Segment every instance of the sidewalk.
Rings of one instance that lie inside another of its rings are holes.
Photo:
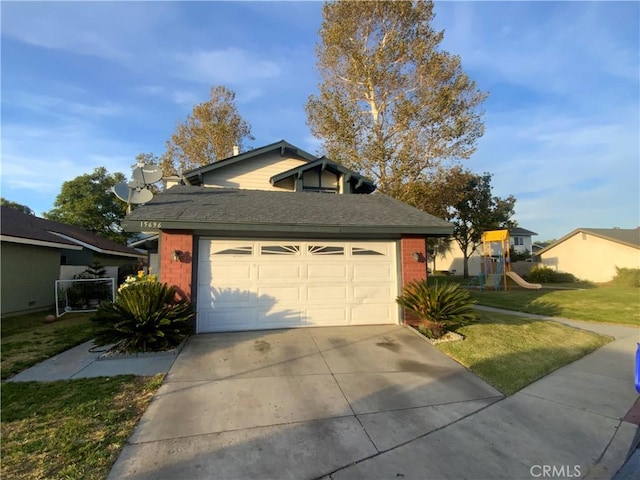
[[[125,375],[129,374],[143,376],[159,374],[168,372],[176,357],[178,352],[167,352],[115,359],[99,359],[101,352],[91,352],[90,349],[94,347],[93,341],[89,341],[61,353],[17,374],[7,382],[51,381],[106,376]]]

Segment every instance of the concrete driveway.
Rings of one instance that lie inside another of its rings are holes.
[[[364,327],[333,327],[201,335],[192,337],[177,359],[110,474],[111,479],[163,479],[320,478],[345,467],[405,444],[472,414],[502,398],[501,394],[434,348],[413,332],[402,326],[368,326]]]

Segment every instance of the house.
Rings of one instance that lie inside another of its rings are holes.
[[[612,280],[616,273],[616,267],[623,268],[640,268],[640,227],[633,229],[614,228],[610,229],[598,228],[578,228],[538,252],[541,259],[542,264],[560,272],[570,273],[579,279],[597,282],[606,282]]]
[[[55,281],[74,272],[80,273],[95,261],[110,268],[111,274],[117,276],[117,267],[137,263],[146,256],[138,251],[77,227],[56,222],[23,213],[7,206],[1,206],[0,244],[2,257],[1,268],[1,311],[2,315],[46,308],[55,304]]]
[[[454,271],[460,275],[463,271],[463,264],[464,260],[462,252],[456,240],[452,239],[449,243],[447,252],[443,254],[437,255],[435,260],[436,266],[436,270],[443,271]],[[519,227],[509,229],[509,238],[511,252],[515,252],[533,254],[533,245],[531,237],[538,233]],[[468,263],[469,269],[469,275],[473,277],[480,274],[481,268],[481,264],[482,248],[480,247],[470,255]],[[519,273],[524,273],[520,270]]]
[[[449,236],[453,228],[449,223],[384,195],[372,194],[376,187],[371,180],[324,157],[316,157],[283,140],[183,173],[183,183],[161,192],[150,202],[135,209],[122,223],[126,230],[158,233],[159,274],[161,281],[177,286],[196,306],[196,332],[210,332],[314,326],[376,324],[395,324],[401,322],[400,311],[395,301],[404,283],[426,277],[425,237]]]

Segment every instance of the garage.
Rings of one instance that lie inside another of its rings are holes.
[[[397,324],[399,310],[394,300],[398,294],[398,278],[397,241],[255,240],[228,240],[201,238],[198,243],[197,291],[197,333],[299,327],[380,324]]]

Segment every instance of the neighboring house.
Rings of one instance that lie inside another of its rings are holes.
[[[462,274],[464,258],[461,250],[456,240],[452,239],[449,245],[449,250],[446,254],[437,256],[436,261],[436,270],[453,272],[454,271],[458,274]],[[509,228],[510,242],[510,247],[513,251],[526,252],[532,255],[532,241],[531,237],[538,233],[519,227]],[[474,276],[479,275],[481,270],[481,266],[482,246],[480,246],[469,256],[469,275]],[[433,266],[433,261],[430,265]]]
[[[136,250],[104,238],[75,226],[68,225],[25,214],[13,208],[1,206],[0,242],[2,259],[1,266],[1,313],[5,314],[45,308],[55,304],[55,281],[61,278],[61,271],[67,266],[75,266],[77,271],[81,271],[96,260],[106,267],[116,267],[136,263],[146,256]]]
[[[533,250],[532,236],[537,235],[537,233],[523,228],[517,227],[509,229],[510,243],[510,248],[515,252],[527,253],[532,254]]]
[[[625,268],[640,268],[640,228],[626,229],[579,228],[546,247],[538,252],[543,265],[550,267],[557,271],[569,273],[580,279],[596,282],[606,282],[612,280],[616,273],[616,267]]]
[[[425,238],[429,236],[450,236],[452,224],[384,195],[368,195],[376,189],[371,180],[324,157],[318,158],[282,140],[185,173],[182,185],[171,187],[129,214],[122,225],[129,231],[158,232],[159,272],[161,280],[177,286],[196,305],[196,332],[208,332],[332,325],[395,324],[400,322],[400,310],[395,302],[403,284],[426,277]]]

